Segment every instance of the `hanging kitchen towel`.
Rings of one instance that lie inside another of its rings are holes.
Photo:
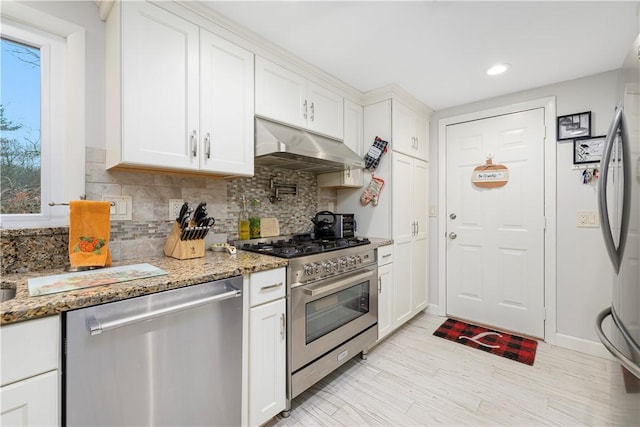
[[[95,266],[102,267],[111,265],[111,255],[109,249],[110,225],[110,201],[95,201],[77,200],[70,202],[69,249],[70,263],[72,267],[89,266]]]

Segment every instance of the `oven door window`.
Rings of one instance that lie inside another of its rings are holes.
[[[368,313],[370,304],[369,291],[369,280],[313,301],[306,303],[305,327],[306,335],[306,345],[335,330],[359,317]]]

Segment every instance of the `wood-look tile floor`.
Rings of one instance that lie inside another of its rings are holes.
[[[543,343],[539,343],[534,366],[529,366],[436,337],[431,335],[446,318],[421,313],[371,350],[366,361],[356,357],[294,400],[290,418],[275,417],[267,426],[537,426],[550,425],[573,426],[640,426],[640,394],[625,393],[620,365],[610,360],[591,356]]]

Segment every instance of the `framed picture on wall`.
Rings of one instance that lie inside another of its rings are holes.
[[[589,137],[591,136],[591,111],[557,117],[557,141],[566,140],[570,140],[578,138]]]
[[[595,163],[599,163],[602,157],[606,136],[595,136],[597,137],[581,138],[575,139],[574,142],[573,163],[576,164]]]

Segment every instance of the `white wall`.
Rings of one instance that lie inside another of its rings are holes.
[[[557,165],[556,175],[557,179],[557,275],[556,314],[558,343],[578,348],[582,346],[581,340],[598,342],[594,331],[595,317],[600,310],[609,305],[611,300],[610,279],[612,273],[599,228],[576,228],[576,211],[597,211],[595,184],[585,185],[581,183],[581,171],[572,170],[573,144],[569,141],[556,143]],[[430,140],[431,144],[430,204],[436,207],[438,203],[438,123],[440,119],[552,96],[556,96],[556,107],[558,116],[587,111],[592,111],[592,136],[605,134],[614,111],[617,79],[617,71],[612,71],[596,75],[438,111],[432,115]],[[437,237],[430,240],[430,286],[429,301],[435,305],[438,301],[438,266],[439,258]],[[438,229],[438,218],[430,218],[431,236],[438,237],[442,234]],[[556,135],[547,135],[555,142]]]

